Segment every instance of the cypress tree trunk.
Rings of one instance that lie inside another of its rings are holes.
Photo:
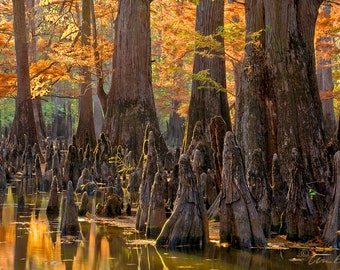
[[[88,66],[83,66],[81,69],[82,76],[84,77],[84,81],[81,85],[81,94],[79,98],[79,117],[78,126],[76,134],[79,146],[85,149],[87,143],[94,147],[96,142],[96,139],[94,126],[93,109],[92,91],[91,80],[91,74]],[[90,37],[91,33],[90,24],[90,0],[82,0],[82,23],[81,34],[82,44],[86,50],[86,46],[90,46]]]
[[[10,140],[12,143],[17,138],[18,143],[24,146],[25,144],[25,133],[27,136],[28,144],[33,145],[38,142],[34,118],[32,101],[31,96],[30,82],[29,69],[28,56],[27,37],[25,15],[25,1],[19,0],[13,0],[14,25],[15,45],[16,56],[17,72],[18,87],[16,99],[15,114],[11,129]],[[40,149],[37,150],[40,154]]]
[[[324,151],[325,141],[321,103],[318,91],[315,68],[314,45],[314,37],[315,25],[321,0],[294,0],[290,1],[272,0],[246,0],[246,15],[248,39],[240,88],[237,94],[236,123],[236,132],[238,140],[245,156],[246,166],[248,166],[251,154],[257,147],[264,150],[267,168],[271,168],[272,154],[277,153],[281,162],[281,172],[286,181],[289,177],[289,164],[291,150],[296,147],[302,155],[302,162],[307,171],[311,176],[309,181],[318,183],[312,186],[323,194],[329,193],[327,160]]]
[[[197,6],[196,15],[196,31],[205,36],[213,35],[215,40],[221,44],[220,50],[213,50],[214,57],[207,57],[203,55],[204,51],[208,51],[212,48],[197,48],[197,52],[195,55],[193,73],[196,74],[201,71],[208,70],[209,74],[208,77],[209,81],[193,79],[192,84],[192,92],[189,107],[188,119],[184,141],[183,149],[187,149],[191,142],[194,127],[197,121],[201,121],[206,135],[209,139],[209,125],[211,118],[217,115],[221,116],[227,124],[229,130],[231,130],[231,124],[227,99],[227,95],[225,91],[221,91],[220,87],[226,89],[224,49],[224,41],[222,36],[218,34],[218,29],[224,25],[224,0],[201,0]],[[209,80],[215,81],[219,86],[218,87]]]
[[[155,136],[157,152],[160,156],[164,156],[167,152],[167,148],[159,130],[159,125],[157,119],[151,81],[151,52],[150,21],[150,1],[146,0],[125,1],[121,0],[119,4],[115,28],[115,45],[113,59],[113,66],[112,83],[108,98],[106,117],[104,125],[104,131],[115,145],[121,145],[129,148],[132,152],[134,160],[137,161],[142,150],[144,132],[148,123]]]

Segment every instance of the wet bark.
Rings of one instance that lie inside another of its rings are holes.
[[[180,158],[179,163],[179,175],[180,181],[174,208],[173,212],[164,225],[162,230],[156,241],[156,246],[165,246],[171,249],[182,246],[203,247],[208,243],[209,236],[208,223],[205,207],[203,203],[203,199],[198,189],[196,178],[191,166],[189,157],[187,154],[183,154]]]
[[[226,134],[224,142],[223,159],[222,185],[220,203],[220,242],[228,242],[237,248],[248,248],[254,246],[266,246],[266,242],[259,216],[256,210],[254,201],[247,186],[244,164],[241,152],[236,143],[234,135],[229,130]]]

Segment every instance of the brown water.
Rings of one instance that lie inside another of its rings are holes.
[[[219,247],[215,243],[211,243],[204,251],[190,250],[172,251],[157,249],[130,228],[120,228],[113,226],[109,223],[99,222],[85,218],[80,220],[81,234],[77,239],[70,237],[64,238],[59,235],[59,218],[49,220],[46,215],[47,194],[38,194],[25,197],[25,207],[19,207],[11,188],[9,188],[6,194],[0,197],[0,269],[13,269],[17,270],[26,269],[51,269],[55,270],[64,269],[158,269],[212,269],[329,269],[340,269],[340,259],[338,251],[326,254],[320,254],[312,258],[307,250],[284,250],[258,249],[242,251],[229,248]]]

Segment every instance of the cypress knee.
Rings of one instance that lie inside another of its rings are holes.
[[[317,234],[317,219],[316,210],[311,196],[309,187],[307,185],[307,181],[308,175],[302,163],[302,160],[300,154],[296,148],[292,148],[292,165],[290,173],[290,183],[287,198],[286,220],[287,228],[287,240],[294,241],[300,241],[304,242],[315,238]]]
[[[246,248],[254,246],[266,246],[266,242],[259,216],[256,210],[254,201],[247,186],[244,164],[240,149],[237,145],[234,136],[232,132],[228,131],[225,136],[224,142],[223,159],[223,165],[221,189],[220,208],[220,242],[230,242],[235,248]]]
[[[156,246],[166,246],[171,249],[181,246],[192,246],[204,247],[208,241],[209,237],[208,222],[205,207],[203,203],[203,199],[198,189],[195,175],[192,168],[188,154],[184,154],[180,157],[179,164],[179,178],[180,180],[176,200],[174,204],[174,209],[171,215],[164,225],[162,230],[156,241]]]

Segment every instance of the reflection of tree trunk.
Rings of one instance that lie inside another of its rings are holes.
[[[0,199],[0,224],[3,224],[3,219],[2,221],[3,217],[3,207],[5,200],[6,196],[4,192],[2,191],[1,190]]]
[[[26,263],[27,256],[28,236],[26,229],[27,224],[28,224],[32,221],[31,219],[32,217],[30,208],[24,206],[23,208],[19,210],[19,207],[17,208],[16,219],[15,243],[14,258],[14,269],[25,269]],[[20,195],[17,192],[18,200]]]

